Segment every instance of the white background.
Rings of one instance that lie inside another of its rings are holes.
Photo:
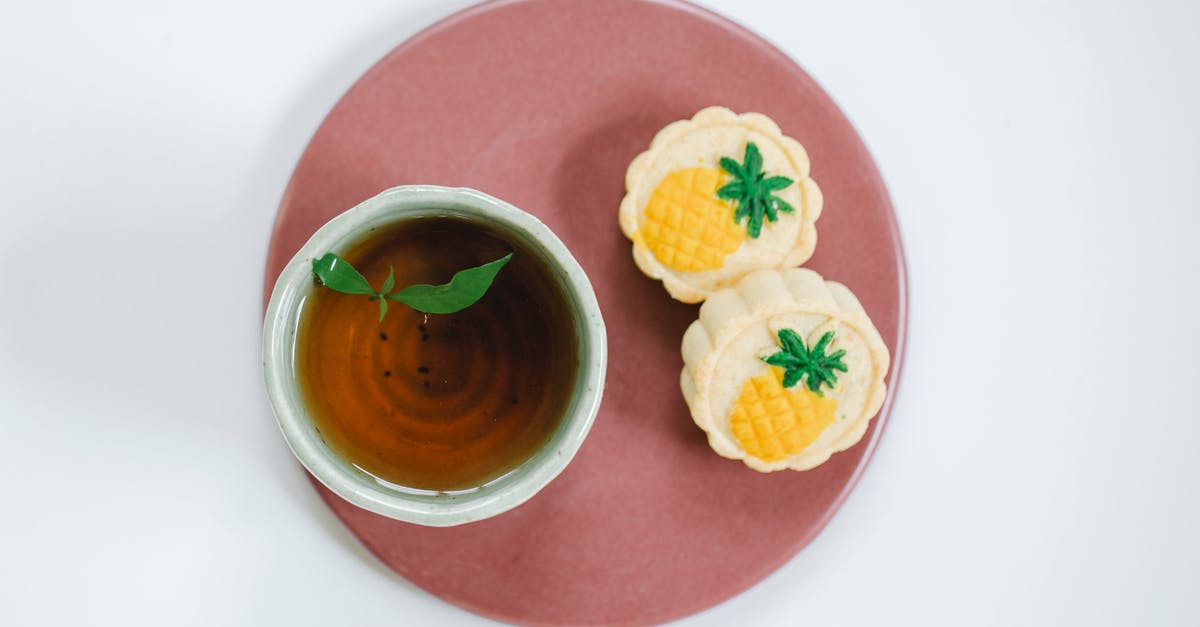
[[[779,44],[825,86],[861,131],[890,187],[905,238],[912,284],[910,347],[893,420],[862,483],[822,535],[785,567],[743,595],[680,624],[857,625],[1194,625],[1200,623],[1200,411],[1197,407],[1200,267],[1200,4],[1193,2],[781,2],[732,0],[706,3]],[[477,625],[490,623],[415,589],[367,554],[320,503],[276,431],[262,388],[258,355],[262,275],[270,227],[290,171],[326,111],[361,73],[396,44],[466,2],[376,0],[26,3],[4,0],[0,17],[0,625]]]

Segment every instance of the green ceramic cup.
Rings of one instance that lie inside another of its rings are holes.
[[[475,190],[432,186],[405,186],[389,189],[334,218],[318,230],[285,266],[274,286],[264,321],[263,356],[266,391],[283,435],[296,457],[319,481],[341,497],[358,506],[393,519],[430,526],[451,526],[480,520],[506,512],[531,498],[565,468],[578,450],[593,424],[603,393],[607,359],[607,342],[604,321],[587,275],[556,235],[536,218],[506,202]],[[331,250],[340,250],[362,238],[370,229],[412,219],[432,216],[453,216],[488,225],[509,237],[518,238],[543,256],[568,298],[577,331],[579,364],[574,390],[563,418],[546,444],[516,470],[475,490],[447,493],[404,491],[388,487],[345,461],[322,440],[307,410],[295,373],[295,346],[301,303],[314,287],[311,261]]]

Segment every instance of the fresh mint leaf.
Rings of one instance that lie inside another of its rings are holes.
[[[456,273],[447,284],[439,285],[431,285],[421,284],[410,286],[392,294],[386,294],[387,298],[407,305],[418,311],[434,314],[444,314],[457,312],[477,302],[487,291],[500,269],[512,259],[511,253],[500,259]]]
[[[380,290],[380,293],[384,295],[392,291],[395,283],[394,270],[394,266],[389,266],[389,273]]]
[[[313,273],[322,284],[335,291],[348,294],[373,295],[378,294],[370,285],[366,278],[347,262],[331,252],[318,259],[313,259]]]

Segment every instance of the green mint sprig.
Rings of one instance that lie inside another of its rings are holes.
[[[378,300],[380,311],[379,320],[382,321],[387,312],[389,300],[399,302],[423,313],[436,314],[446,314],[460,311],[475,303],[486,293],[500,269],[512,259],[512,253],[491,262],[457,272],[448,283],[441,285],[416,284],[394,292],[394,268],[389,268],[389,274],[378,291],[372,288],[368,280],[347,261],[331,252],[313,261],[313,274],[322,285],[340,293],[369,296],[373,300]]]

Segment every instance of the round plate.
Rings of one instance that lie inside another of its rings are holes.
[[[521,624],[658,623],[705,609],[753,585],[792,557],[824,527],[861,474],[890,411],[902,359],[906,312],[904,258],[890,202],[877,170],[855,131],[826,94],[784,54],[750,32],[702,9],[676,2],[612,0],[605,2],[525,1],[489,3],[461,12],[425,30],[393,51],[362,77],[327,116],[300,160],[280,208],[267,268],[268,289],[284,264],[327,219],[390,186],[421,183],[478,188],[536,214],[561,237],[590,276],[608,326],[610,354],[607,391],[594,427],[576,459],[559,478],[528,503],[497,518],[453,528],[427,528],[401,523],[355,508],[316,484],[325,501],[370,550],[397,572],[435,595],[483,615]],[[767,114],[808,149],[826,205],[818,224],[820,242],[808,266],[854,290],[892,351],[891,396],[861,442],[812,471],[760,474],[714,454],[691,419],[679,392],[680,340],[698,307],[672,302],[661,285],[639,274],[616,220],[627,166],[662,126],[714,104]]]

